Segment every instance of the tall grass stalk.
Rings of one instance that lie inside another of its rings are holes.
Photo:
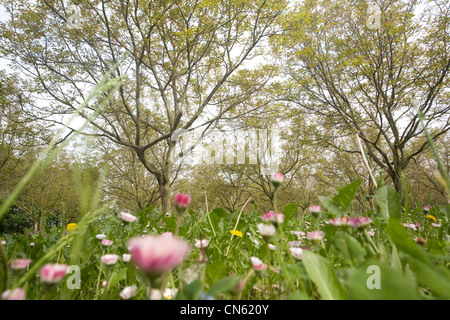
[[[238,226],[241,215],[245,207],[252,198],[250,196],[241,209],[240,213],[239,214],[235,225],[233,230],[236,230],[237,226]],[[225,257],[226,256],[227,258],[232,244],[232,240],[234,236],[233,233],[231,236],[229,245],[227,249]]]

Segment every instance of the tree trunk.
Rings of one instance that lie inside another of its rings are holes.
[[[161,203],[161,209],[163,213],[170,212],[171,212],[170,195],[170,185],[169,181],[166,177],[162,176],[160,182],[158,179]]]
[[[404,205],[406,201],[406,199],[403,187],[403,183],[402,179],[401,172],[400,170],[396,170],[395,172],[391,172],[390,175],[394,185],[395,190],[399,193],[400,197],[401,197],[402,205]]]
[[[171,212],[171,204],[170,187],[170,183],[172,175],[173,165],[174,167],[173,153],[175,149],[175,141],[169,141],[169,148],[167,152],[167,156],[165,164],[161,171],[161,175],[158,179],[159,187],[161,198],[161,208],[162,212],[166,213],[167,212]]]

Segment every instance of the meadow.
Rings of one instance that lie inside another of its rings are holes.
[[[85,213],[81,220],[59,227],[47,228],[36,234],[27,229],[24,234],[2,235],[2,285],[9,290],[3,292],[3,299],[23,298],[35,300],[47,299],[108,300],[124,299],[239,300],[340,299],[398,299],[402,300],[423,299],[448,299],[450,295],[448,260],[448,236],[450,207],[428,207],[410,209],[402,204],[399,196],[389,185],[381,186],[373,197],[375,211],[356,212],[352,210],[352,202],[361,182],[355,182],[337,191],[333,198],[321,197],[321,204],[312,207],[306,212],[300,212],[297,204],[290,204],[277,211],[262,212],[250,201],[240,210],[230,214],[220,207],[207,212],[189,210],[189,195],[176,194],[174,200],[176,210],[171,214],[162,213],[151,206],[139,212],[120,213],[101,208],[95,211]]]

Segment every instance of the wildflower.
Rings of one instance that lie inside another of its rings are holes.
[[[375,235],[375,231],[371,230],[366,232],[368,233],[367,234],[370,236],[374,236]]]
[[[32,247],[36,246],[35,245],[35,242],[30,242],[29,246],[30,245]]]
[[[102,282],[102,287],[105,288],[107,286],[108,282],[106,280]]]
[[[426,215],[426,218],[433,220],[436,224],[437,220],[433,215],[432,215]]]
[[[162,235],[156,236],[134,237],[128,241],[132,260],[138,268],[152,279],[157,276],[161,275],[163,273],[171,270],[183,262],[183,261],[190,250],[190,246],[186,241],[167,235]]]
[[[120,212],[119,214],[122,219],[126,222],[131,223],[136,221],[137,219],[137,217],[129,213],[124,212]]]
[[[256,271],[261,271],[265,269],[266,267],[265,265],[259,258],[255,257],[251,257],[251,260],[253,268]]]
[[[231,230],[230,232],[231,234],[236,236],[241,237],[243,236],[242,232],[241,232],[237,230]]]
[[[69,232],[74,229],[77,225],[76,223],[69,223],[66,228],[68,232]]]
[[[101,242],[101,244],[105,246],[109,246],[113,244],[113,241],[111,240],[106,239],[102,239]]]
[[[321,210],[321,207],[318,205],[312,205],[314,206],[310,206],[309,209],[310,213],[314,218],[318,218],[320,214]]]
[[[437,228],[441,227],[441,224],[439,223],[432,223],[432,226]]]
[[[270,211],[265,213],[260,217],[266,222],[271,222],[275,224],[282,224],[284,221],[284,215],[280,213],[275,213],[274,211]]]
[[[429,205],[423,205],[423,211],[425,212],[429,212],[431,208]]]
[[[25,298],[25,290],[22,288],[15,288],[11,290],[7,290],[2,293],[1,298],[3,300],[24,300]]]
[[[340,217],[338,218],[334,218],[330,219],[330,223],[338,227],[345,229],[348,227],[351,227],[353,224],[352,220],[348,217]]]
[[[104,234],[97,234],[95,237],[100,240],[107,238],[106,237],[106,235]]]
[[[135,286],[128,286],[124,288],[120,294],[120,297],[125,300],[127,300],[133,298],[135,295],[137,287]]]
[[[410,228],[416,231],[417,231],[416,225],[415,224],[411,224],[405,223],[402,225],[407,228]]]
[[[284,181],[285,178],[283,174],[279,172],[277,172],[273,174],[272,175],[270,179],[270,180],[275,189],[276,189],[281,186]]]
[[[325,234],[323,231],[311,231],[313,232],[308,232],[307,237],[308,240],[319,241],[317,240],[322,240],[324,238]]]
[[[289,247],[297,247],[301,245],[303,243],[300,241],[289,241],[288,244]]]
[[[258,230],[263,237],[266,241],[272,237],[275,233],[276,231],[275,226],[271,225],[273,224],[267,224],[261,223],[257,225]]]
[[[300,237],[305,235],[305,232],[301,231],[290,231],[291,234],[296,235],[299,240],[300,238]]]
[[[131,259],[131,254],[123,254],[122,256],[122,260],[125,262],[129,262]]]
[[[349,227],[352,227],[361,230],[365,228],[369,225],[372,220],[368,217],[340,217],[338,218],[334,218],[330,219],[330,223],[338,227],[345,229]]]
[[[33,260],[25,259],[15,259],[11,261],[11,269],[16,270],[22,270],[27,268],[32,261]]]
[[[119,257],[117,254],[106,254],[101,257],[102,264],[103,263],[106,265],[114,265],[117,261]]]
[[[170,288],[166,288],[163,293],[163,296],[168,300],[169,300],[173,299],[176,295],[178,290],[175,287],[174,289]]]
[[[200,239],[202,240],[195,239],[195,243],[194,246],[198,248],[206,248],[209,244],[209,240],[205,239]]]
[[[273,245],[273,244],[269,244],[267,245],[270,250],[276,250],[276,246]]]
[[[4,245],[6,245],[6,240],[1,240],[1,244]]]
[[[174,198],[175,206],[177,213],[180,214],[184,213],[184,212],[190,204],[191,200],[190,196],[186,194],[184,194],[178,193],[180,194],[175,194]]]
[[[357,229],[362,230],[368,226],[371,222],[372,221],[371,218],[367,217],[354,217],[350,219],[353,227]]]
[[[64,277],[66,274],[68,270],[68,265],[62,264],[46,264],[41,268],[40,273],[40,281],[44,283],[53,284],[60,282]]]
[[[298,248],[296,248],[293,247],[289,248],[289,249],[293,257],[298,260],[302,260],[303,249],[301,248],[296,247]]]
[[[161,290],[157,289],[152,289],[148,287],[147,290],[147,294],[149,299],[152,300],[161,300],[162,298],[162,294]]]

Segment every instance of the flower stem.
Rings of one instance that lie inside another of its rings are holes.
[[[275,213],[278,213],[277,206],[277,200],[278,188],[275,188],[273,196],[273,204]]]
[[[380,254],[380,251],[379,250],[373,241],[373,240],[369,234],[368,233],[366,229],[364,229],[364,233],[366,237],[369,241],[377,253],[378,254]]]
[[[100,265],[100,267],[98,275],[96,287],[96,291],[95,295],[94,300],[98,300],[99,290],[99,286],[101,275],[103,264],[102,262]]]
[[[169,278],[171,285],[172,289],[174,290],[176,288],[172,272],[169,272]]]
[[[241,209],[240,213],[239,214],[235,225],[233,230],[236,230],[237,227],[242,213],[244,209],[247,204],[252,198],[250,196]],[[230,251],[231,245],[232,244],[231,242],[234,236],[232,233],[230,240],[230,243],[227,249],[226,255],[225,255],[227,258]]]
[[[251,269],[244,279],[242,281],[242,288],[239,293],[237,297],[237,300],[241,300],[242,294],[246,283],[254,273],[254,269]]]
[[[206,211],[207,217],[212,230],[215,238],[217,237],[215,230],[212,224],[212,220],[211,222],[209,211],[208,204],[207,194],[205,190],[205,195]]]

